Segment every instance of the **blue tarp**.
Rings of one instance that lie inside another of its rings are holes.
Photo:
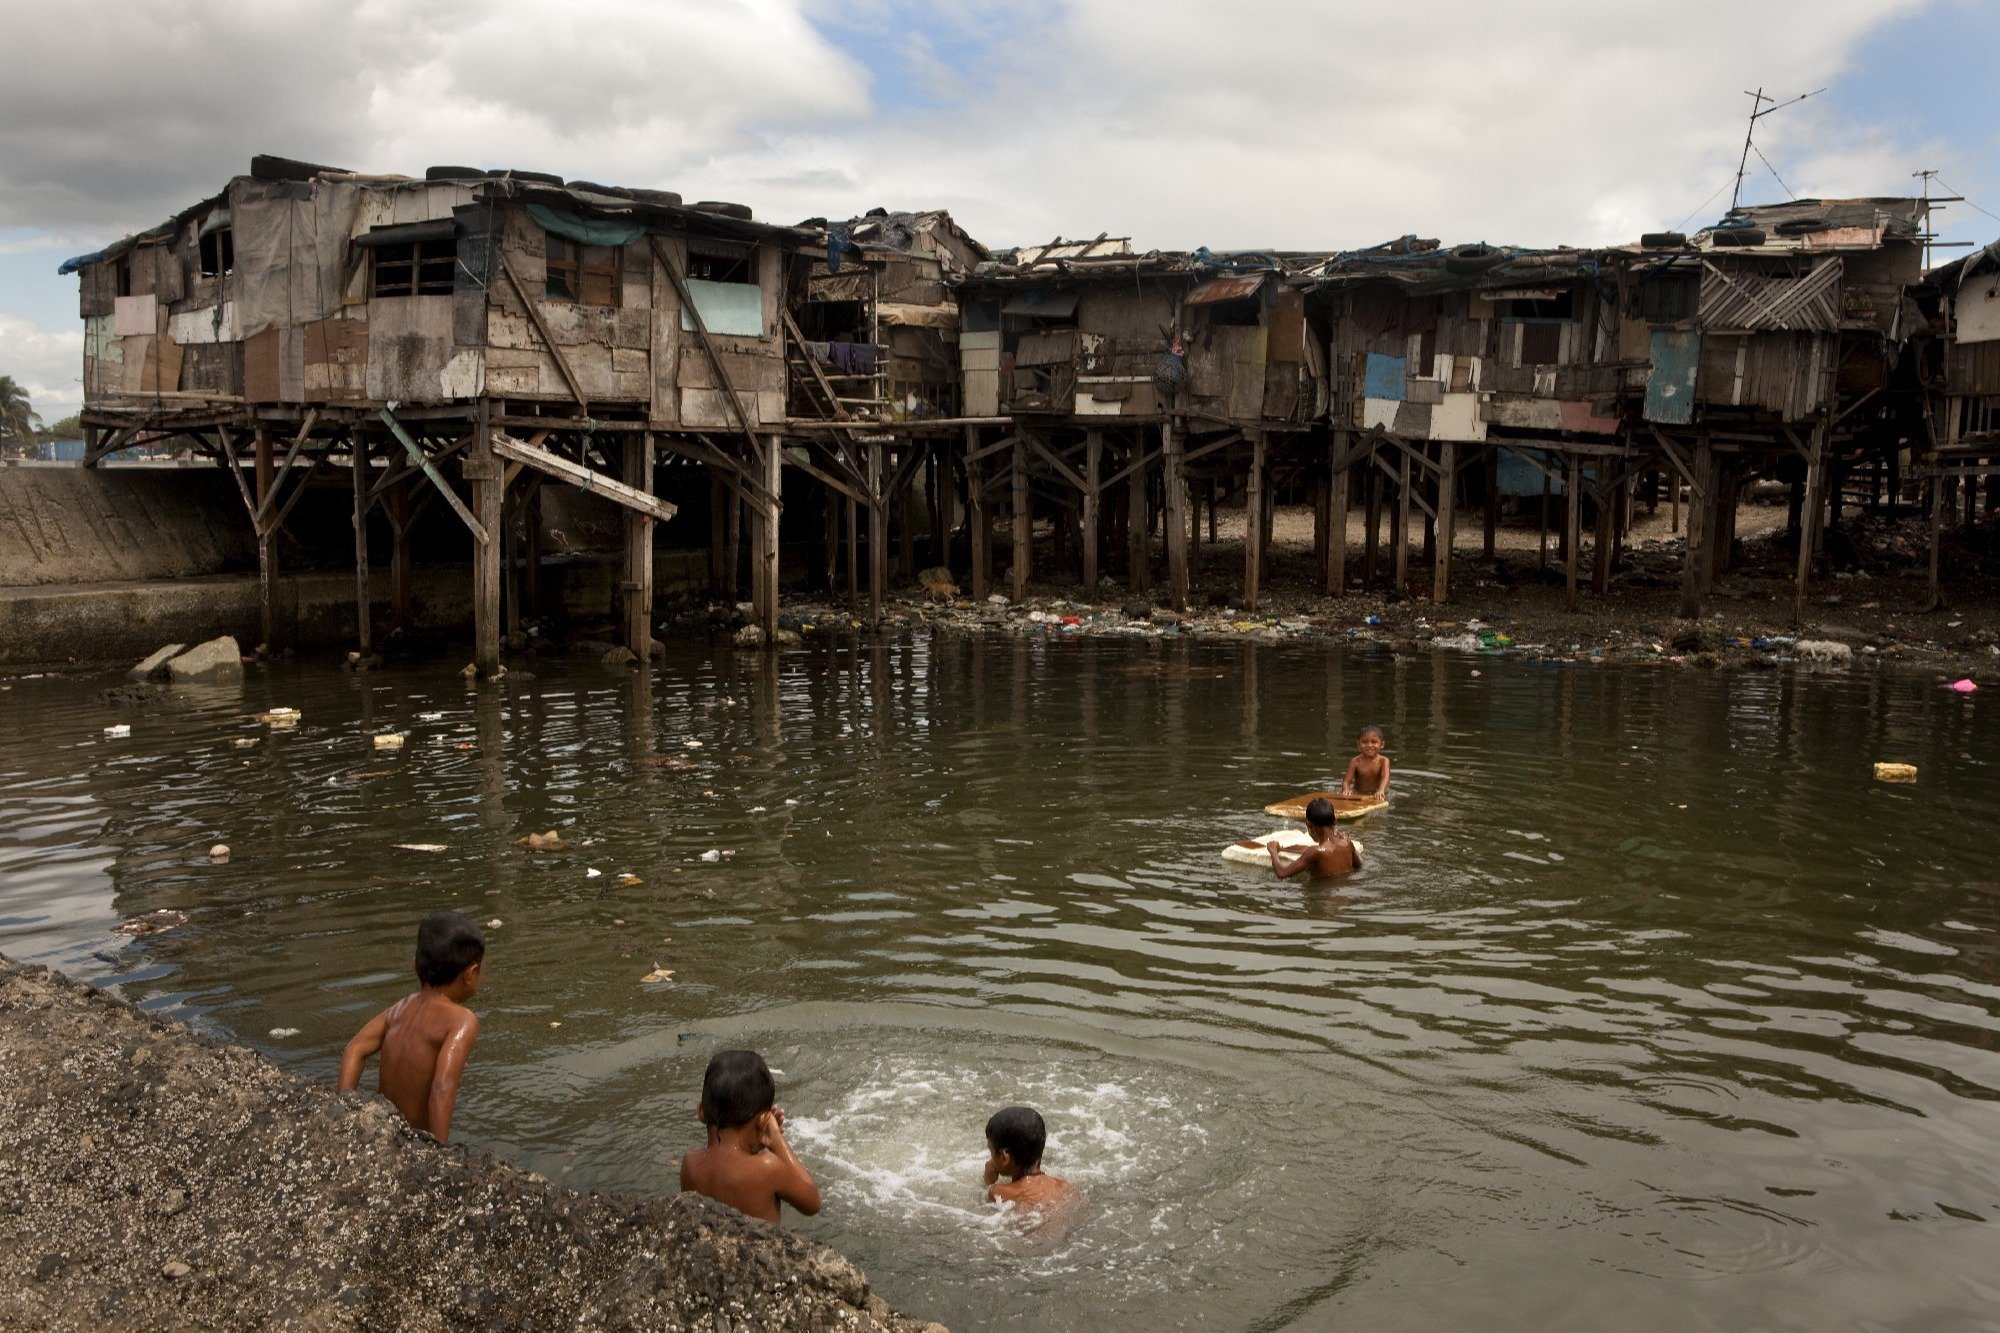
[[[1651,368],[1645,397],[1644,416],[1646,420],[1670,424],[1689,424],[1692,420],[1700,355],[1700,336],[1697,332],[1656,329],[1651,334]]]
[[[1368,398],[1405,401],[1407,397],[1406,380],[1407,358],[1368,353],[1366,361],[1364,395]]]

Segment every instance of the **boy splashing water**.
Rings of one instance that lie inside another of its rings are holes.
[[[1047,1212],[1073,1201],[1077,1194],[1067,1181],[1044,1173],[1039,1165],[1046,1145],[1046,1126],[1040,1114],[1030,1107],[1015,1106],[1002,1109],[989,1119],[985,1131],[990,1155],[984,1169],[987,1201],[1013,1204],[1019,1209]]]
[[[775,1105],[775,1083],[766,1062],[757,1053],[745,1050],[718,1051],[707,1067],[697,1116],[707,1128],[707,1146],[689,1151],[681,1161],[680,1189],[696,1192],[748,1215],[775,1224],[781,1221],[781,1206],[787,1202],[806,1216],[819,1212],[822,1198],[815,1182],[793,1154],[783,1134],[784,1111]]]
[[[463,1005],[482,985],[485,942],[481,929],[464,914],[449,911],[430,914],[420,924],[414,966],[421,988],[372,1019],[345,1047],[337,1086],[342,1093],[357,1089],[366,1059],[379,1051],[378,1090],[395,1105],[412,1127],[432,1134],[442,1143],[448,1141],[460,1079],[479,1030],[479,1018]]]
[[[1289,879],[1301,873],[1309,873],[1316,879],[1337,877],[1359,869],[1362,863],[1360,847],[1337,829],[1336,813],[1330,801],[1320,797],[1309,803],[1305,812],[1308,831],[1314,840],[1312,845],[1302,848],[1296,858],[1286,860],[1280,843],[1274,840],[1266,844],[1273,871],[1282,879]]]

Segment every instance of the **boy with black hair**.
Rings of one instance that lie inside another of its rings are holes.
[[[1358,740],[1358,753],[1350,762],[1343,776],[1341,792],[1347,795],[1357,794],[1387,797],[1390,783],[1390,762],[1383,753],[1385,742],[1384,734],[1380,726],[1368,725],[1361,729]]]
[[[680,1186],[768,1222],[779,1223],[785,1202],[807,1216],[819,1212],[822,1198],[814,1181],[792,1152],[783,1134],[784,1110],[775,1105],[775,1083],[763,1057],[749,1050],[726,1050],[712,1057],[705,1074],[698,1116],[707,1129],[707,1146],[687,1152],[680,1163]]]
[[[373,1018],[349,1043],[343,1053],[338,1085],[341,1092],[357,1089],[366,1058],[379,1052],[378,1091],[391,1100],[412,1127],[432,1133],[441,1143],[448,1141],[460,1079],[479,1030],[479,1019],[462,1003],[478,992],[483,980],[484,936],[477,924],[458,911],[428,914],[420,924],[414,966],[421,988]]]
[[[1273,870],[1280,879],[1288,879],[1308,871],[1315,879],[1337,877],[1362,867],[1361,847],[1338,830],[1336,813],[1331,802],[1319,797],[1308,804],[1305,813],[1308,830],[1314,841],[1289,862],[1284,859],[1280,842],[1273,840],[1266,844]]]
[[[987,1123],[985,1132],[990,1155],[984,1169],[987,1201],[1010,1203],[1021,1209],[1044,1210],[1067,1202],[1075,1195],[1072,1187],[1063,1179],[1046,1174],[1039,1167],[1046,1143],[1046,1126],[1040,1114],[1028,1106],[1012,1106],[995,1113]]]

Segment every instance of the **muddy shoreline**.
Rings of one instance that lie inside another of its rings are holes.
[[[280,1071],[251,1050],[215,1041],[47,970],[0,959],[0,1327],[41,1329],[298,1327],[359,1328],[581,1327],[724,1330],[914,1330],[938,1328],[897,1314],[872,1293],[861,1270],[825,1246],[690,1195],[640,1200],[566,1190],[484,1151],[442,1145],[409,1129],[379,1096],[339,1095]]]

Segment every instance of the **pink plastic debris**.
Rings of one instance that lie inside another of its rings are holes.
[[[1973,693],[1978,688],[1975,682],[1969,678],[1963,678],[1951,683],[1949,688],[1960,693]]]

